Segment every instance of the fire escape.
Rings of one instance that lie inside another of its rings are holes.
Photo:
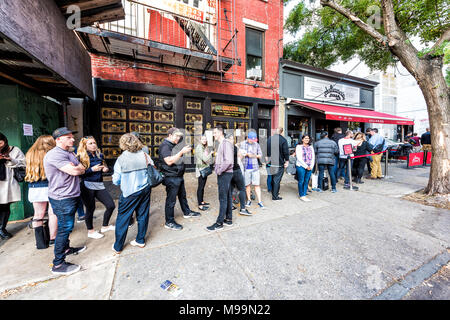
[[[180,68],[186,71],[220,76],[220,80],[226,73],[231,78],[237,73],[236,66],[241,64],[237,54],[237,31],[235,17],[235,0],[199,0],[210,5],[203,21],[196,20],[195,17],[184,15],[158,7],[158,2],[146,0],[122,0],[126,15],[121,21],[80,28],[77,31],[81,39],[90,52],[106,54],[114,58],[124,58],[140,63],[147,63]],[[188,1],[194,3],[198,5],[199,1]],[[173,3],[181,3],[174,0]]]

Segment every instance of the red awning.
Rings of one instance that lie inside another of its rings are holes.
[[[326,115],[326,119],[331,120],[358,122],[363,122],[404,125],[414,125],[414,121],[410,119],[389,114],[370,110],[347,107],[330,105],[302,101],[296,100],[292,100],[292,102],[299,105],[318,112],[324,113]]]

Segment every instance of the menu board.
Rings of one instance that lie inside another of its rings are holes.
[[[129,125],[129,131],[131,132],[146,133],[150,133],[152,132],[150,123],[134,122],[130,122]]]
[[[130,109],[129,112],[129,120],[136,121],[134,120],[145,121],[151,121],[151,111],[147,110],[142,110]]]
[[[102,149],[105,159],[114,159],[120,156],[121,152],[121,149],[119,148],[104,147]]]
[[[110,134],[102,135],[102,145],[105,146],[118,146],[121,135]]]
[[[155,123],[154,126],[154,133],[163,134],[167,134],[168,130],[173,127],[173,124],[159,123]]]
[[[102,132],[121,133],[125,133],[126,131],[126,123],[124,122],[103,121],[102,121],[101,124],[102,128]]]
[[[203,118],[203,115],[201,114],[185,114],[185,122],[187,123],[202,122]]]
[[[244,118],[248,119],[249,117],[249,106],[235,105],[231,104],[217,103],[212,103],[211,106],[211,113],[213,117],[227,117],[240,118]]]
[[[126,111],[125,109],[111,108],[103,108],[101,109],[102,119],[121,120],[126,120]]]
[[[155,111],[154,114],[154,119],[155,121],[164,122],[173,122],[174,120],[174,114],[173,112],[169,112]]]
[[[189,101],[187,101],[186,104],[186,109],[197,110],[201,110],[201,102]]]

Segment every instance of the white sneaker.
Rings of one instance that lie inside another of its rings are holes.
[[[313,201],[307,198],[306,197],[306,196],[302,197],[300,199],[305,202],[308,202]]]
[[[108,231],[115,231],[115,227],[114,225],[110,225],[105,227],[102,226],[101,230],[99,231],[102,233],[104,233]]]
[[[129,243],[133,246],[137,246],[141,248],[145,247],[145,243],[143,244],[138,243],[134,240],[133,240]]]
[[[88,238],[99,239],[104,237],[104,235],[96,231],[95,231],[91,233],[88,232]]]

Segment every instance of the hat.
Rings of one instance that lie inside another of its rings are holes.
[[[256,132],[252,131],[250,132],[249,132],[248,136],[248,140],[256,142],[258,139],[257,140],[257,136]]]
[[[179,129],[175,127],[173,127],[168,130],[168,135],[176,135],[183,136],[183,132]]]
[[[53,138],[56,139],[59,137],[63,136],[64,135],[70,134],[74,133],[67,128],[67,127],[63,127],[56,129],[52,134]]]

